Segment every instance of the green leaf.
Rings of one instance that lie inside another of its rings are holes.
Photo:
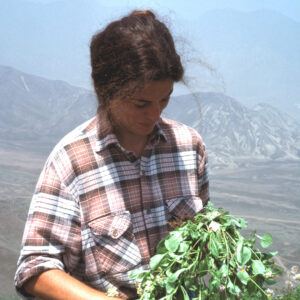
[[[184,268],[179,270],[178,269],[175,273],[171,273],[167,274],[168,276],[168,282],[171,282],[172,283],[176,281],[181,273],[187,270]]]
[[[225,264],[223,264],[219,270],[221,276],[223,277],[227,277],[229,273],[229,270],[227,265]]]
[[[241,239],[237,242],[236,249],[236,254],[237,260],[239,264],[242,264],[242,253],[243,243],[243,239]]]
[[[181,286],[181,290],[183,295],[183,300],[190,300],[190,298],[188,294],[183,286]]]
[[[134,279],[132,280],[137,280],[143,276],[144,274],[149,272],[150,271],[139,269],[135,269],[137,270],[133,270],[129,272],[129,278]]]
[[[250,277],[246,270],[242,270],[238,272],[237,275],[237,276],[244,285],[247,285],[248,281],[249,281]]]
[[[204,224],[205,223],[199,222],[197,225],[197,229],[200,230],[201,228]]]
[[[206,256],[206,258],[202,260],[199,264],[199,276],[201,277],[206,275],[207,274],[208,266],[208,259]]]
[[[265,267],[263,263],[259,260],[253,260],[252,262],[252,266],[253,274],[255,275],[262,274],[262,276],[265,272]]]
[[[251,258],[251,249],[247,247],[243,246],[241,256],[242,254],[241,259],[241,264],[242,266],[246,264]]]
[[[245,228],[247,227],[247,223],[244,219],[240,218],[231,217],[233,218],[229,220],[230,224],[230,225],[234,226],[240,229]]]
[[[168,281],[166,285],[166,290],[167,294],[174,294],[174,293],[177,288],[174,284],[174,283]]]
[[[167,239],[165,241],[165,247],[166,247],[168,251],[173,252],[175,252],[178,248],[182,240],[179,235],[174,235],[176,234],[172,235]]]
[[[221,215],[222,214],[218,211],[216,210],[212,210],[214,211],[209,212],[206,214],[206,218],[210,221],[214,220],[215,219]]]
[[[242,229],[247,227],[247,221],[242,218],[240,218],[238,219],[239,225],[239,227]]]
[[[229,262],[229,265],[233,268],[235,269],[237,266],[236,259],[235,261],[234,257],[232,257]]]
[[[186,242],[181,242],[183,243],[180,243],[178,252],[179,251],[181,253],[185,253],[189,248],[189,244]]]
[[[231,280],[229,278],[227,285],[227,287],[230,293],[234,295],[239,295],[241,291],[239,287],[238,286],[233,284]]]
[[[150,268],[152,270],[153,270],[157,268],[157,267],[165,256],[165,254],[156,254],[158,255],[154,255],[150,260],[150,264],[149,262]]]
[[[244,240],[242,239],[240,239],[237,244],[236,253],[237,260],[240,265],[243,266],[251,259],[251,249],[248,247],[244,246]]]
[[[263,248],[267,248],[268,247],[272,244],[273,240],[271,235],[270,234],[266,234],[262,236],[261,239],[260,243]]]
[[[211,253],[214,257],[218,257],[219,255],[219,250],[220,246],[218,241],[217,238],[213,237],[215,236],[213,235],[210,236],[210,240],[208,246],[208,247]]]
[[[167,250],[165,246],[164,239],[163,239],[160,241],[159,242],[156,248],[157,255],[158,254],[168,253],[167,252]]]

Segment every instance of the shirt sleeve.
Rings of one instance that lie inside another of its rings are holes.
[[[80,257],[81,245],[80,218],[80,214],[78,204],[67,186],[61,180],[54,162],[49,162],[44,168],[41,174],[34,193],[30,207],[22,241],[21,253],[17,265],[17,270],[15,276],[15,285],[18,292],[22,295],[28,297],[22,287],[25,282],[32,277],[50,269],[60,269],[69,272],[76,264],[76,257]]]

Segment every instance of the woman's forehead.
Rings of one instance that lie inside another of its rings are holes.
[[[131,98],[134,99],[140,99],[149,101],[154,100],[159,100],[167,97],[172,93],[173,89],[173,81],[171,80],[163,80],[159,81],[153,81],[147,82],[144,86],[139,89],[138,89],[133,93]]]

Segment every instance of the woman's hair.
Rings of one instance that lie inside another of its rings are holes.
[[[91,55],[92,78],[95,90],[100,104],[107,104],[113,97],[120,97],[125,98],[149,81],[162,80],[169,79],[175,82],[180,81],[183,76],[183,69],[180,58],[176,51],[172,36],[165,24],[158,20],[153,12],[147,10],[145,11],[134,11],[121,19],[110,23],[104,30],[97,33],[93,36],[90,47]]]

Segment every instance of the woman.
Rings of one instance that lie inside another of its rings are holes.
[[[208,185],[205,148],[201,138],[196,131],[182,124],[159,117],[167,105],[173,89],[173,83],[182,80],[183,70],[179,56],[176,52],[172,37],[166,26],[150,11],[135,11],[127,16],[108,25],[105,29],[94,36],[91,43],[92,78],[99,103],[97,115],[74,130],[61,140],[50,155],[40,176],[31,204],[23,238],[23,243],[15,279],[16,289],[26,297],[36,296],[43,299],[136,299],[134,283],[128,278],[128,273],[137,268],[146,268],[158,242],[169,232],[168,222],[175,218],[190,218],[208,202]]]

